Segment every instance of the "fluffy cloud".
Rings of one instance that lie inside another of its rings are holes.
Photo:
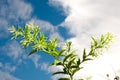
[[[50,39],[57,38],[59,39],[57,40],[64,41],[63,37],[61,37],[57,31],[59,31],[57,29],[59,28],[56,26],[54,26],[49,22],[37,19],[38,18],[34,18],[29,22],[34,22],[34,24],[38,26],[39,28],[40,26],[40,31],[41,31],[47,35],[48,35]]]
[[[27,3],[23,0],[0,0],[0,37],[1,39],[8,38],[9,32],[8,33],[8,28],[12,25],[17,25],[25,23],[25,22],[31,18],[31,14],[33,10],[31,4]],[[19,44],[15,41],[9,41],[5,43],[6,39],[5,40],[3,44],[5,45],[3,47],[2,45],[0,46],[1,50],[1,54],[5,54],[3,55],[10,57],[11,61],[5,61],[3,65],[1,61],[0,66],[0,79],[3,80],[21,80],[11,75],[11,72],[14,72],[16,70],[17,66],[21,64],[22,61],[21,58],[23,59],[23,51]],[[14,62],[11,62],[12,61]]]
[[[22,0],[16,0],[18,1],[14,0],[10,1],[12,0],[7,0],[5,1],[1,1],[0,5],[1,3],[0,7],[1,5],[0,9],[0,13],[1,11],[0,17],[5,18],[7,20],[16,20],[16,21],[20,19],[25,20],[30,18],[31,16],[32,10],[32,6],[28,3],[26,3],[26,2]]]
[[[70,28],[70,32],[75,34],[76,35],[83,33],[87,33],[92,34],[89,32],[94,32],[94,33],[98,32],[99,33],[103,32],[103,30],[108,31],[112,31],[113,27],[116,27],[117,29],[114,29],[114,31],[115,33],[115,30],[118,30],[119,27],[118,27],[120,24],[119,25],[119,20],[120,14],[119,16],[120,11],[118,9],[120,2],[120,1],[116,0],[115,1],[109,0],[106,1],[102,0],[103,1],[99,0],[95,0],[93,3],[93,1],[81,0],[75,0],[74,2],[71,0],[65,0],[67,1],[61,0],[56,1],[54,0],[49,0],[52,4],[52,2],[56,4],[55,5],[59,6],[58,5],[62,6],[64,10],[67,10],[64,12],[68,12],[67,18],[65,20],[61,25],[66,26],[69,28]],[[96,29],[96,28],[100,28],[101,29]],[[96,30],[97,31],[92,31],[92,30]],[[68,7],[70,8],[67,8]],[[113,23],[110,23],[111,22]]]
[[[20,0],[1,0],[0,3],[0,25],[1,23],[0,28],[0,37],[3,38],[9,36],[8,35],[8,27],[12,25],[18,25],[18,23],[19,21],[19,24],[24,23],[31,18],[31,15],[33,10],[31,5],[30,4],[25,2],[26,1]],[[6,33],[6,36],[5,35]]]
[[[40,61],[41,56],[37,54],[34,54],[29,57],[34,63],[36,68],[39,68],[40,66],[39,59]]]
[[[20,63],[24,61],[22,60],[24,55],[23,56],[23,51],[21,47],[20,49],[20,45],[15,41],[10,42],[10,41],[3,46],[1,47],[0,45],[1,51],[2,53],[0,54],[5,55],[9,58],[11,59],[9,61],[1,62],[0,63],[0,68],[1,70],[0,71],[4,71],[0,73],[0,75],[3,75],[5,77],[0,76],[0,79],[5,80],[7,79],[12,80],[17,80],[19,79],[15,78],[9,74],[13,72],[17,69],[18,65],[22,64]],[[5,57],[1,58],[1,60],[6,60],[3,58]]]
[[[0,79],[3,80],[21,80],[17,78],[9,74],[10,73],[0,71]]]
[[[49,66],[49,64],[47,63],[42,63],[40,67],[42,71],[43,70],[48,72],[46,73],[54,73],[55,72],[62,71],[62,68],[64,67],[60,66]],[[50,78],[53,80],[57,80],[62,77],[70,77],[67,75],[62,74],[58,75],[55,75]]]
[[[8,73],[13,72],[16,70],[16,66],[12,66],[10,63],[6,63],[5,65],[4,63],[2,67],[1,65],[1,70],[5,72],[10,72]]]
[[[79,54],[82,52],[83,48],[89,46],[90,41],[90,37],[91,35],[96,36],[101,35],[99,34],[110,32],[117,36],[116,41],[115,39],[115,44],[111,47],[109,52],[108,52],[100,58],[99,59],[94,61],[94,62],[87,65],[91,66],[92,63],[92,67],[88,67],[85,69],[84,70],[84,74],[87,74],[89,71],[91,75],[94,76],[93,79],[94,80],[101,78],[100,80],[102,80],[106,79],[106,75],[106,74],[110,74],[112,80],[115,75],[114,76],[114,72],[110,67],[111,64],[114,69],[115,69],[115,72],[119,72],[116,74],[119,75],[120,73],[119,74],[120,67],[119,69],[120,63],[118,62],[120,59],[117,57],[120,56],[119,51],[118,51],[120,47],[120,41],[119,43],[120,37],[120,31],[119,33],[120,27],[120,10],[118,10],[120,6],[120,1],[118,0],[97,0],[92,1],[84,0],[63,0],[49,0],[49,3],[54,6],[57,6],[58,8],[62,8],[66,15],[67,16],[64,22],[60,24],[62,25],[60,26],[64,26],[69,29],[69,33],[70,33],[75,35],[75,37],[68,39],[72,41],[75,48],[76,48],[81,50],[78,50]],[[77,76],[81,74],[79,72],[79,74]],[[103,66],[106,65],[108,66]],[[104,76],[105,78],[103,78]],[[100,66],[97,66],[98,65]],[[100,76],[101,75],[103,76]]]
[[[24,1],[26,0],[1,0],[0,3],[0,38],[7,38],[9,34],[8,29],[11,25],[19,25],[23,24],[22,25],[31,20],[33,20],[37,26],[38,25],[40,27],[41,31],[46,33],[47,31],[47,35],[48,33],[51,39],[56,37],[60,39],[61,41],[65,41],[64,40],[59,34],[57,31],[57,27],[53,26],[51,23],[37,19],[32,17],[32,14],[33,10],[32,5],[27,2]],[[29,57],[29,58],[23,54],[24,50],[21,47],[18,42],[14,41],[10,41],[6,42],[4,46],[0,46],[1,50],[2,50],[2,54],[4,54],[9,57],[10,57],[10,59],[14,62],[5,62],[4,64],[0,63],[0,70],[1,68],[0,75],[0,79],[3,80],[8,80],[6,79],[13,80],[20,80],[18,79],[13,76],[9,74],[14,71],[15,71],[17,67],[23,63],[25,63],[25,60],[30,59],[33,61],[36,68],[39,68],[40,66],[39,59],[40,61],[41,56],[36,54]],[[49,68],[48,70],[50,70]]]
[[[18,43],[19,42],[14,41],[12,42],[10,42],[6,43],[6,45],[2,47],[3,54],[4,53],[6,54],[13,59],[17,59],[21,57],[23,53],[23,51],[21,47]]]
[[[42,63],[41,68],[43,70],[49,72],[47,73],[52,73],[63,70],[62,69],[61,70],[62,66],[56,66],[52,65],[54,66],[49,66],[49,64],[47,63]]]
[[[31,4],[27,2],[24,1],[26,0],[3,0],[1,1],[0,2],[0,25],[1,23],[0,28],[0,36],[1,38],[8,37],[8,28],[12,25],[18,25],[22,24],[22,25],[30,21],[30,20],[35,22],[34,23],[40,27],[41,31],[45,33],[46,34],[48,34],[50,38],[54,38],[56,37],[60,39],[62,42],[63,40],[63,39],[59,34],[57,31],[57,28],[50,23],[42,20],[40,20],[36,18],[32,17],[32,15],[33,9]],[[37,69],[40,66],[39,61],[39,60],[41,57],[41,56],[36,54],[29,57],[29,58],[23,54],[24,51],[18,42],[14,41],[8,41],[10,42],[6,42],[5,45],[0,47],[2,50],[2,54],[4,54],[11,58],[12,59],[13,59],[16,64],[15,63],[15,67],[14,67],[9,64],[9,66],[5,68],[1,65],[1,66],[3,69],[3,71],[5,71],[12,72],[7,70],[9,69],[14,70],[16,66],[20,65],[20,64],[25,61],[22,60],[31,59],[33,61]],[[6,66],[8,65],[7,63]],[[17,62],[19,63],[16,63]]]

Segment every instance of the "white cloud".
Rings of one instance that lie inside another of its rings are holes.
[[[35,25],[38,25],[36,26],[40,27],[41,32],[45,33],[46,34],[47,34],[50,39],[58,38],[58,40],[63,41],[64,41],[63,37],[61,37],[57,31],[58,27],[56,26],[54,26],[50,23],[46,21],[41,20],[34,18],[30,21],[33,21]]]
[[[41,56],[37,54],[34,54],[30,56],[30,58],[34,63],[36,68],[38,68],[40,65],[39,61],[41,57]]]
[[[69,76],[68,75],[60,74],[59,75],[55,75],[51,77],[52,79],[53,80],[57,80],[61,78],[69,78]]]
[[[49,0],[49,3],[54,6],[61,7],[62,7],[63,11],[67,14],[67,16],[64,22],[59,25],[61,25],[67,27],[65,28],[69,28],[69,30],[68,32],[75,35],[76,36],[70,39],[68,39],[72,41],[75,48],[80,49],[78,54],[82,53],[83,48],[89,46],[90,40],[90,36],[97,36],[103,33],[111,32],[117,36],[117,39],[115,40],[115,44],[111,47],[109,52],[108,52],[100,58],[92,63],[91,63],[87,65],[94,67],[92,68],[90,67],[86,69],[84,69],[84,74],[90,73],[93,77],[93,80],[100,79],[101,80],[105,80],[99,78],[103,78],[103,77],[99,75],[103,75],[105,78],[108,72],[113,80],[114,74],[114,73],[110,67],[111,64],[114,67],[115,71],[119,73],[118,76],[120,73],[120,67],[119,69],[120,64],[118,61],[120,60],[118,57],[120,56],[119,52],[120,44],[119,39],[120,41],[120,31],[119,33],[120,27],[120,11],[119,9],[120,5],[120,1],[118,0],[93,0],[95,1],[91,0],[90,1],[86,0]],[[79,75],[78,73],[77,77]],[[107,66],[104,66],[105,65]]]
[[[0,71],[0,80],[21,80],[17,78],[6,72],[4,72]]]
[[[0,21],[0,25],[1,23],[0,28],[0,38],[4,37],[2,36],[8,36],[4,34],[7,33],[8,26],[7,28],[8,24],[8,22],[4,19],[1,18]]]
[[[16,70],[16,66],[14,66],[9,63],[7,63],[3,64],[3,66],[1,67],[1,71],[7,72],[11,73],[9,72],[14,72]]]
[[[42,63],[40,67],[42,71],[43,70],[48,72],[46,73],[52,73],[60,71],[62,71],[62,68],[64,67],[60,66],[56,66],[52,65],[54,66],[49,66],[49,64],[44,62],[45,63]],[[60,78],[66,78],[64,77],[68,78],[70,76],[66,75],[60,74],[58,75],[52,75],[51,78],[53,80],[58,80]]]
[[[0,37],[3,38],[8,36],[8,27],[10,27],[12,25],[17,25],[23,23],[24,23],[31,18],[32,11],[33,11],[31,4],[27,3],[23,0],[2,0],[0,3],[0,25],[1,23],[0,28]]]
[[[30,3],[26,2],[23,0],[7,0],[5,1],[1,1],[0,6],[0,25],[1,23],[0,28],[0,37],[3,38],[6,36],[8,36],[8,27],[11,26],[11,22],[13,26],[14,25],[18,25],[24,22],[25,23],[32,19],[33,21],[34,19],[35,24],[39,26],[40,26],[41,31],[46,33],[50,35],[50,38],[54,38],[56,37],[62,40],[64,39],[57,33],[57,28],[50,23],[46,21],[44,21],[34,18],[31,17],[33,10],[32,5]],[[18,43],[14,41],[15,42],[10,43],[6,43],[6,45],[2,48],[4,52],[5,51],[7,55],[14,59],[16,59],[22,55],[23,51],[21,47]],[[37,62],[38,57],[35,61],[35,57],[33,61],[36,62]],[[25,55],[24,58],[26,58]],[[16,24],[13,24],[14,23]]]
[[[55,73],[53,72],[61,71],[62,70],[62,66],[56,66],[52,65],[54,66],[49,66],[49,64],[47,63],[42,63],[40,67],[41,69],[42,70],[47,71],[49,73]]]
[[[4,46],[0,47],[2,52],[1,54],[3,54],[9,57],[13,62],[9,61],[6,62],[6,60],[4,64],[1,62],[0,67],[1,67],[1,71],[8,72],[10,73],[15,71],[18,65],[20,65],[22,61],[21,61],[23,58],[22,59],[23,55],[23,51],[20,45],[15,41],[9,42],[11,41],[7,42]],[[4,59],[4,58],[3,57],[3,59]]]
[[[14,41],[13,41],[11,42],[6,43],[6,45],[2,47],[1,48],[1,49],[3,53],[1,54],[4,54],[12,59],[14,61],[12,63],[8,63],[6,62],[5,64],[1,64],[1,67],[3,71],[12,72],[16,70],[17,66],[21,65],[22,63],[26,63],[26,61],[24,61],[29,59],[32,60],[36,68],[38,68],[40,65],[39,61],[41,57],[40,55],[36,54],[31,55],[30,57],[28,56],[26,55],[28,54],[22,54],[24,53],[28,53],[24,51],[18,42]],[[11,64],[14,63],[14,66]]]
[[[32,13],[32,7],[31,4],[25,2],[24,0],[13,0],[12,2],[11,0],[8,0],[9,7],[11,11],[10,12],[12,12],[12,13],[10,13],[9,18],[13,18],[14,17],[16,19],[16,17],[23,19],[23,20],[29,19],[31,17],[31,13]],[[12,13],[15,13],[15,15],[13,15]],[[13,12],[12,11],[13,11]],[[16,15],[16,16],[15,15]]]
[[[54,0],[50,0],[48,1],[54,2],[56,3],[55,5],[60,5],[60,2],[62,7],[63,5],[63,9],[64,7],[66,11],[66,7],[69,7],[69,12],[67,11],[69,13],[64,23],[61,24],[64,25],[68,26],[69,29],[70,27],[70,32],[75,34],[76,35],[81,34],[83,32],[87,33],[91,34],[89,32],[95,28],[100,27],[104,27],[102,28],[101,29],[101,31],[104,30],[105,26],[108,24],[109,24],[109,28],[112,27],[120,28],[118,26],[120,25],[118,21],[119,19],[119,15],[118,15],[120,12],[118,9],[120,1],[116,0],[115,1],[109,0],[106,1],[102,0],[103,1],[99,0],[95,0],[93,3],[93,1],[81,0],[75,0],[74,2],[71,0],[65,0],[67,1],[61,0],[56,1]],[[99,30],[99,29],[95,29],[96,31],[94,32],[101,32],[97,30]],[[116,26],[113,22],[113,21],[117,23]],[[102,24],[105,23],[107,24],[101,26],[101,24]],[[111,21],[112,23],[110,23]],[[116,21],[117,19],[117,22]],[[87,32],[86,31],[87,29]],[[58,2],[58,4],[57,3]]]
[[[25,20],[31,18],[31,14],[33,9],[32,8],[31,4],[27,3],[23,0],[6,0],[5,2],[4,0],[2,4],[1,2],[1,6],[0,10],[1,14],[0,17],[7,19],[5,20],[9,20],[13,19],[14,20],[15,19],[16,20],[20,19]]]
[[[26,0],[5,0],[0,3],[0,25],[1,23],[0,28],[0,38],[8,37],[8,28],[12,25],[20,25],[20,24],[28,22],[30,19],[34,20],[35,24],[39,26],[40,26],[41,31],[46,33],[46,31],[48,35],[49,34],[51,39],[56,37],[60,39],[61,41],[65,41],[64,40],[59,34],[57,31],[57,26],[54,26],[50,23],[46,21],[39,20],[31,17],[33,10],[32,5],[28,3],[24,1]],[[11,72],[15,71],[18,65],[19,66],[22,62],[25,63],[25,61],[23,60],[30,59],[23,54],[23,50],[19,44],[15,41],[11,42],[10,41],[8,42],[2,47],[0,48],[2,48],[2,52],[8,56],[12,59],[13,59],[14,62],[12,63],[15,63],[13,67],[13,64],[11,63],[0,64],[1,69],[2,67],[2,71],[4,71],[8,72],[8,73],[2,72],[0,72],[0,79],[5,80],[7,79],[12,80],[18,80],[18,79],[9,74]],[[36,68],[40,67],[39,58],[40,60],[41,56],[36,54],[34,55],[33,55],[29,58],[31,59],[34,63]],[[51,72],[51,68],[48,68],[48,72]]]
[[[2,47],[3,52],[7,54],[7,55],[13,59],[17,59],[21,57],[23,53],[23,49],[21,47],[18,43],[19,42],[13,41],[11,42],[6,43],[6,45]]]

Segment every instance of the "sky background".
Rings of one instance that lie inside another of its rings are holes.
[[[85,64],[85,68],[81,71],[77,72],[74,77],[77,79],[77,78],[82,77],[92,76],[92,80],[107,80],[106,78],[106,74],[110,74],[110,80],[114,80],[115,74],[119,76],[120,76],[120,52],[119,54],[120,46],[120,0],[66,0],[0,0],[0,80],[56,80],[62,75],[58,76],[59,75],[55,76],[50,75],[55,71],[59,69],[55,67],[48,67],[48,64],[52,62],[53,58],[46,54],[41,53],[37,53],[29,57],[28,58],[27,53],[29,53],[29,50],[26,50],[21,47],[19,41],[15,40],[11,40],[11,35],[8,30],[11,26],[20,26],[24,27],[25,24],[31,22],[29,21],[34,21],[35,24],[40,27],[41,31],[42,31],[51,38],[55,38],[56,37],[63,43],[69,40],[73,42],[73,48],[77,50],[77,54],[80,56],[84,48],[87,48],[88,51],[89,49],[91,38],[91,36],[100,36],[100,35],[105,33],[110,32],[116,36],[115,41],[110,48],[110,49],[98,58],[92,61],[87,64]]]

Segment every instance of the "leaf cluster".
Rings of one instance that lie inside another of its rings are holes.
[[[76,55],[74,50],[71,50],[71,46],[72,42],[67,42],[66,45],[66,49],[62,49],[64,50],[63,57],[59,62],[58,60],[58,64],[57,62],[56,66],[60,65],[63,66],[63,71],[56,72],[52,75],[61,74],[66,74],[70,76],[70,80],[74,79],[73,78],[73,75],[79,70],[83,67],[80,67],[80,58]]]
[[[51,40],[47,39],[49,38],[47,37],[41,32],[40,31],[39,27],[38,27],[33,24],[26,24],[24,28],[20,27],[16,29],[15,27],[11,27],[10,31],[12,34],[12,39],[20,39],[20,42],[23,47],[27,49],[29,47],[33,48],[32,49],[32,51],[27,55],[31,55],[35,53],[36,52],[44,52],[54,57],[55,59],[53,63],[50,65],[62,66],[63,66],[63,67],[62,71],[57,72],[53,73],[53,75],[60,74],[64,74],[69,75],[69,78],[61,78],[58,80],[73,80],[73,77],[76,72],[83,68],[81,65],[83,63],[87,61],[92,60],[91,56],[92,57],[97,57],[100,53],[99,49],[107,48],[110,43],[111,43],[113,39],[113,35],[109,33],[104,35],[102,35],[100,39],[95,39],[97,38],[92,37],[92,40],[90,48],[90,52],[88,53],[87,53],[85,48],[84,47],[82,58],[81,56],[81,60],[76,54],[75,50],[74,50],[70,47],[72,46],[72,42],[69,42],[71,41],[65,43],[66,48],[61,48],[58,46],[58,42],[56,38]]]
[[[114,36],[110,33],[106,33],[108,34],[101,35],[101,37],[99,39],[92,37],[92,42],[91,43],[89,55],[94,56],[92,57],[96,57],[103,53],[103,51],[105,48],[109,48],[110,44],[113,42]]]
[[[47,53],[55,57],[58,57],[59,56],[59,52],[57,50],[58,44],[57,43],[57,39],[49,40],[48,39],[42,32],[41,33],[39,27],[36,26],[32,24],[27,24],[26,23],[25,28],[20,27],[17,29],[14,27],[11,28],[10,31],[12,34],[12,39],[14,39],[18,38],[22,41],[20,41],[21,45],[25,48],[31,47],[32,49],[32,51],[27,55],[32,55],[34,53],[39,51]]]

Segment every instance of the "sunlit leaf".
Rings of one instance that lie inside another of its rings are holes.
[[[90,58],[86,58],[85,60],[84,58],[84,62],[90,60],[94,60]]]
[[[78,71],[81,69],[79,68],[77,68],[73,70],[72,75],[73,75]]]
[[[61,56],[64,51],[65,53],[65,49],[63,49],[59,52],[59,56]]]
[[[76,57],[72,58],[71,60],[69,60],[68,64],[68,68],[72,66],[70,65],[75,62],[73,61],[77,58]]]
[[[81,58],[81,59],[77,56],[75,50],[72,50],[71,45],[72,47],[72,42],[70,41],[66,42],[65,46],[67,47],[63,48],[58,46],[59,45],[57,41],[57,38],[53,39],[50,39],[46,37],[44,33],[41,32],[37,26],[31,23],[30,24],[26,24],[25,27],[26,28],[21,27],[17,28],[13,27],[10,29],[10,33],[11,32],[14,39],[19,38],[22,46],[25,48],[32,48],[32,51],[27,55],[31,55],[35,53],[36,52],[43,52],[48,54],[52,56],[54,59],[55,60],[53,64],[50,65],[62,66],[63,67],[62,71],[58,72],[56,72],[52,75],[59,74],[65,74],[69,75],[70,79],[68,78],[61,78],[58,80],[74,80],[72,79],[74,75],[78,70],[82,69],[81,64],[87,61],[92,60],[91,56],[92,57],[96,57],[100,55],[102,49],[107,48],[108,48],[109,44],[111,43],[113,39],[113,35],[110,33],[106,33],[108,34],[103,35],[99,38],[96,38],[92,37],[92,41],[90,47],[90,51],[87,55],[85,47]]]
[[[73,54],[69,54],[66,56],[65,57],[63,61],[63,63],[71,56],[73,56]]]
[[[86,54],[86,49],[84,47],[83,56],[83,61],[85,59],[87,55]]]
[[[53,73],[53,75],[60,74],[67,74],[67,73],[60,71],[61,72],[57,72]]]
[[[68,41],[70,42],[67,42],[68,53],[70,51],[72,42]]]

